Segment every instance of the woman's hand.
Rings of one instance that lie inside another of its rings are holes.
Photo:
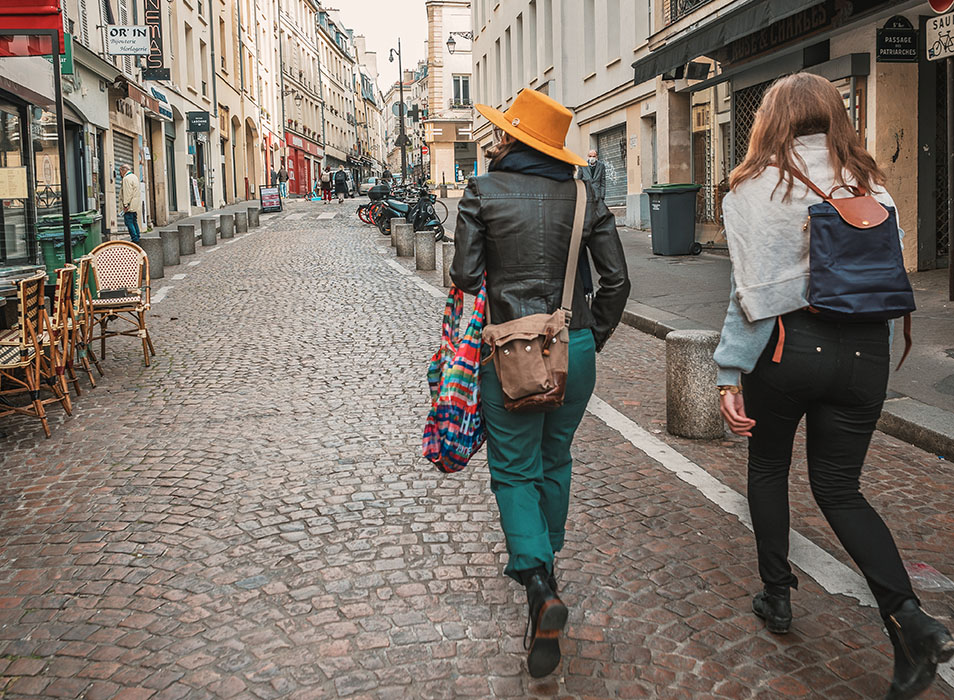
[[[751,429],[755,426],[755,421],[746,416],[742,392],[733,394],[728,392],[720,397],[720,411],[732,432],[740,436],[747,437],[752,437]]]

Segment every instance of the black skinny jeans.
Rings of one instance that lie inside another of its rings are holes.
[[[807,457],[809,478],[814,498],[843,546],[864,575],[884,618],[898,609],[905,600],[916,599],[893,538],[886,525],[860,492],[859,482],[863,462],[885,398],[890,363],[887,324],[883,322],[842,323],[823,320],[804,310],[783,316],[786,335],[781,363],[771,361],[779,335],[778,325],[751,375],[743,375],[744,401],[747,415],[756,421],[749,443],[748,476],[748,500],[756,539],[760,577],[766,585],[798,587],[788,559],[789,527],[788,479],[795,433],[802,416],[806,417]]]

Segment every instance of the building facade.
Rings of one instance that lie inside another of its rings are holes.
[[[348,169],[357,163],[349,161],[356,153],[355,94],[355,61],[352,32],[344,27],[336,10],[318,6],[317,41],[319,49],[320,75],[320,87],[322,98],[322,131],[324,138],[326,165],[335,169],[342,166]]]

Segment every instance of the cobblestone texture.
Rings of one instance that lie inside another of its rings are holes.
[[[112,341],[101,385],[76,401],[73,419],[51,410],[52,440],[44,440],[34,420],[5,421],[0,491],[0,695],[6,698],[394,698],[509,697],[598,698],[875,698],[883,695],[890,672],[889,645],[874,611],[823,591],[806,576],[796,598],[793,634],[775,638],[750,614],[750,595],[758,589],[751,532],[590,415],[581,425],[567,545],[556,566],[571,613],[560,670],[535,682],[523,670],[524,595],[502,572],[505,555],[482,453],[464,474],[443,477],[419,456],[421,427],[427,404],[425,366],[438,338],[442,302],[385,262],[394,256],[385,237],[355,221],[351,206],[292,203],[285,214],[263,216],[263,229],[187,259],[162,281],[171,288],[149,318],[158,356],[147,370],[136,342]],[[866,486],[892,526],[907,559],[925,561],[954,578],[952,499],[954,480],[947,464],[879,434],[872,448]],[[744,493],[744,444],[740,441],[694,442],[665,436],[664,343],[623,327],[600,359],[599,395],[732,487]],[[809,497],[802,463],[793,476],[793,526],[843,561],[844,557]],[[927,606],[951,622],[951,593],[924,595]],[[954,698],[941,682],[925,698]],[[328,210],[341,212],[333,221],[314,218]],[[439,272],[422,276],[439,285]]]

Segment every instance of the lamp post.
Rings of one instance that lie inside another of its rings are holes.
[[[405,109],[403,85],[403,74],[401,50],[400,38],[398,38],[398,50],[390,49],[389,57],[389,61],[393,63],[395,54],[397,55],[399,67],[399,97],[400,103],[399,114],[400,134],[398,139],[401,151],[402,179],[402,184],[406,184],[407,180],[407,154],[406,150],[407,140],[405,129]]]
[[[450,32],[449,37],[446,43],[449,53],[452,54],[455,52],[457,42],[453,39],[455,35],[471,41],[473,40],[473,33],[468,31],[462,32]]]

